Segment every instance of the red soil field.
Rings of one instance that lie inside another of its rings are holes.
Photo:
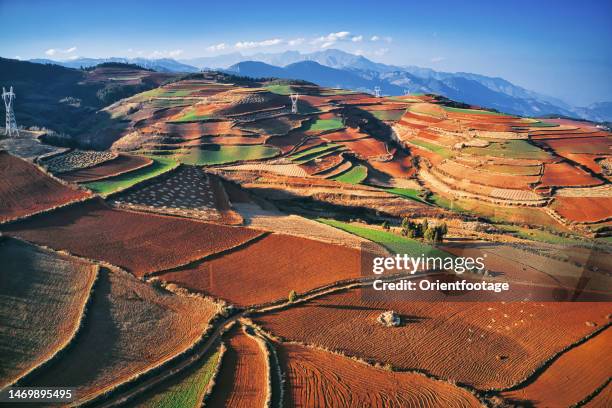
[[[481,389],[503,388],[510,387],[524,378],[551,356],[594,330],[584,323],[588,320],[600,324],[606,323],[610,305],[605,303],[538,303],[516,302],[507,303],[465,302],[454,303],[441,296],[436,299],[433,292],[431,302],[422,302],[394,299],[390,293],[387,301],[368,300],[361,288],[324,296],[306,304],[257,317],[256,321],[266,329],[283,338],[314,344],[360,357],[386,363],[402,369],[419,369],[441,378],[459,381]],[[405,322],[403,326],[392,328],[384,327],[375,320],[385,310],[395,310]]]
[[[308,174],[312,175],[312,174],[327,170],[338,165],[344,161],[343,157],[339,154],[331,154],[333,155],[328,155],[315,160],[311,160],[304,164],[298,165],[305,170]]]
[[[247,407],[263,407],[266,400],[268,387],[267,376],[267,367],[266,356],[257,341],[245,333],[241,327],[236,326],[229,332],[227,340],[227,349],[223,357],[220,370],[210,398],[206,402],[206,406],[215,407],[234,407],[238,408]]]
[[[569,197],[559,196],[553,201],[552,208],[563,217],[571,221],[582,222],[592,222],[601,221],[612,217],[612,197]]]
[[[59,210],[4,227],[2,232],[20,237],[29,241],[57,249],[64,249],[76,255],[109,262],[125,269],[139,277],[154,271],[174,267],[235,246],[258,236],[260,232],[246,228],[232,227],[172,217],[112,209],[100,200],[94,200],[81,205]]]
[[[277,349],[286,377],[288,391],[286,395],[287,406],[304,407],[411,407],[477,407],[481,406],[478,400],[470,393],[449,383],[439,381],[414,373],[391,372],[380,368],[375,368],[339,355],[312,348],[294,344],[283,344]]]
[[[284,153],[288,152],[301,142],[306,136],[303,132],[299,131],[293,131],[283,136],[272,136],[267,140],[267,144],[278,148]]]
[[[605,137],[594,137],[592,138],[582,138],[562,139],[548,140],[540,142],[545,143],[557,152],[564,153],[562,152],[575,153],[598,154],[603,155],[610,154],[612,145],[611,138]]]
[[[360,132],[359,129],[347,127],[340,131],[325,134],[320,137],[331,142],[349,141],[367,138],[371,137],[368,134]]]
[[[570,160],[586,167],[592,171],[598,174],[602,174],[603,172],[600,164],[595,160],[604,158],[606,156],[585,154],[581,154],[565,153],[565,152],[560,155]]]
[[[582,407],[589,408],[609,408],[612,404],[612,382],[609,382],[607,386],[598,394],[591,400]]]
[[[89,306],[83,322],[83,327],[69,348],[55,358],[52,362],[22,385],[27,386],[48,387],[73,386],[79,402],[95,397],[140,374],[169,360],[190,348],[205,333],[210,321],[217,312],[218,306],[204,298],[181,296],[156,288],[120,271],[112,272],[102,269],[94,289],[93,301]]]
[[[382,156],[386,155],[389,153],[384,142],[382,142],[374,138],[366,138],[348,142],[341,142],[341,144],[345,146],[358,155],[359,155],[366,159],[373,157]]]
[[[61,178],[70,182],[85,182],[92,181],[125,173],[151,165],[153,161],[147,157],[139,156],[133,156],[124,154],[120,154],[117,158],[92,167],[73,171],[60,174]]]
[[[230,121],[217,121],[215,122],[197,122],[177,124],[178,123],[167,123],[163,122],[156,125],[161,133],[167,133],[168,135],[181,137],[185,139],[190,139],[197,138],[204,136],[233,135],[237,136],[248,135],[248,133],[238,128],[232,127],[233,123]]]
[[[462,180],[466,179],[476,184],[504,188],[530,190],[530,184],[536,183],[540,180],[540,176],[517,176],[509,174],[497,174],[470,168],[456,163],[452,161],[447,161],[435,167],[437,170],[458,180]]]
[[[443,157],[435,153],[425,149],[420,148],[414,145],[407,145],[408,148],[413,156],[420,156],[425,158],[429,160],[433,165],[437,165],[445,159]]]
[[[33,164],[4,152],[0,151],[0,174],[2,175],[0,183],[0,222],[42,211],[77,200],[88,197],[91,193],[66,186],[50,177]]]
[[[414,174],[415,170],[412,166],[411,157],[400,151],[397,150],[392,161],[382,162],[373,160],[368,162],[370,166],[377,170],[397,178],[409,178]]]
[[[612,345],[612,330],[608,329],[565,353],[552,363],[543,373],[536,377],[534,382],[515,390],[504,392],[500,394],[505,398],[515,401],[529,401],[538,406],[556,407],[567,406],[573,406],[582,400],[612,377],[612,353],[610,353],[610,345]]]
[[[241,306],[265,303],[285,298],[292,289],[300,293],[343,280],[357,278],[360,273],[360,256],[357,250],[293,236],[273,234],[250,244],[244,248],[213,259],[160,275],[160,279],[177,283],[190,289],[225,299]]]
[[[559,163],[548,163],[544,164],[544,172],[539,186],[543,187],[554,186],[593,186],[602,184],[604,182],[579,169],[565,162],[561,162]]]

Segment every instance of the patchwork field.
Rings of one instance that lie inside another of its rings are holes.
[[[32,164],[0,150],[0,171],[2,178],[0,185],[0,222],[24,216],[66,204],[73,201],[81,200],[90,196],[87,192],[73,187],[69,187],[48,176]]]
[[[292,236],[277,234],[272,234],[255,241],[239,250],[163,274],[159,278],[214,297],[218,297],[241,306],[261,304],[286,298],[290,291],[304,292],[339,281],[358,278],[359,274],[360,256],[357,250]],[[312,254],[316,254],[316,262],[313,262]]]
[[[6,237],[0,237],[0,259],[3,265],[0,269],[0,355],[0,389],[12,383],[50,359],[70,342],[80,326],[91,291],[97,276],[98,268],[87,262]]]
[[[254,338],[245,333],[241,327],[235,326],[227,336],[227,350],[224,355],[219,374],[219,380],[215,385],[212,393],[206,402],[206,406],[217,407],[252,407],[265,406],[268,386],[267,361],[263,350]]]
[[[370,367],[362,363],[337,355],[325,351],[294,344],[283,344],[279,349],[280,358],[287,376],[287,404],[295,407],[318,406],[329,406],[346,407],[355,406],[386,407],[412,407],[433,406],[456,407],[476,407],[481,406],[478,400],[466,390],[445,382],[437,381],[415,373],[398,373]]]
[[[115,158],[91,167],[66,172],[59,175],[64,181],[83,183],[102,179],[109,178],[140,169],[153,165],[153,160],[143,156],[135,156],[120,154]]]
[[[181,296],[148,285],[127,274],[102,269],[96,284],[93,301],[83,322],[84,328],[67,351],[27,381],[23,386],[51,387],[72,384],[80,402],[86,401],[110,390],[124,382],[130,380],[186,351],[203,336],[211,320],[218,310],[218,306],[203,298]]]
[[[456,303],[439,301],[413,302],[395,300],[381,301],[371,300],[359,289],[323,296],[306,304],[257,317],[256,321],[266,329],[283,338],[317,345],[361,358],[389,364],[400,369],[417,369],[441,378],[469,384],[480,389],[507,388],[522,380],[551,356],[594,330],[584,323],[588,320],[599,324],[606,323],[609,304],[532,303],[528,302],[498,303]],[[405,323],[400,327],[386,328],[375,320],[384,310],[395,310]]]
[[[550,367],[535,379],[535,381],[523,387],[502,393],[504,398],[515,401],[528,401],[544,406],[571,406],[575,405],[587,397],[612,377],[612,364],[610,353],[606,352],[612,341],[612,330],[606,329],[603,333],[599,334],[565,353],[552,363]]]
[[[248,229],[194,221],[178,218],[113,209],[99,201],[92,201],[77,207],[59,210],[44,216],[33,218],[3,227],[2,232],[57,249],[63,249],[77,255],[108,262],[121,267],[140,277],[153,271],[175,267],[212,254],[229,249],[259,236],[260,232]]]

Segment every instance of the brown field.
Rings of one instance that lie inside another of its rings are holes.
[[[48,360],[71,340],[79,327],[86,303],[89,298],[91,288],[97,276],[97,267],[86,262],[10,238],[0,238],[0,284],[0,364],[0,388],[12,383],[34,368]]]
[[[358,155],[366,159],[374,157],[384,156],[389,154],[389,151],[387,149],[386,143],[382,142],[377,139],[373,138],[366,138],[347,142],[341,142],[341,144],[345,146]]]
[[[218,310],[218,306],[207,299],[177,295],[144,283],[128,274],[121,272],[111,272],[102,268],[95,288],[93,302],[88,309],[83,328],[69,349],[23,385],[48,387],[72,385],[80,401],[88,400],[169,360],[188,349],[205,333],[210,321]]]
[[[524,176],[508,174],[498,174],[492,173],[478,169],[471,168],[453,161],[447,160],[436,167],[436,170],[459,180],[466,179],[473,183],[477,184],[497,187],[511,189],[516,189],[529,190],[531,184],[537,183],[540,179],[540,175],[530,176]]]
[[[359,129],[347,127],[340,131],[325,134],[320,137],[330,142],[352,141],[371,137],[367,133],[363,133],[359,131]]]
[[[0,150],[0,173],[2,177],[0,183],[0,222],[1,222],[49,209],[57,206],[88,197],[90,193],[72,188],[64,185],[48,176],[35,166],[28,162]]]
[[[399,150],[394,153],[393,160],[384,162],[372,160],[368,163],[375,169],[396,178],[408,178],[414,175],[415,169],[412,165],[411,157]]]
[[[258,236],[260,232],[244,228],[224,226],[179,218],[112,209],[101,201],[95,200],[85,204],[67,209],[61,209],[48,214],[4,227],[3,232],[21,237],[30,241],[57,249],[63,249],[80,256],[106,261],[123,268],[140,277],[156,270],[174,267],[217,252],[226,250]]]
[[[283,154],[288,152],[292,149],[297,145],[303,141],[306,136],[303,132],[299,131],[293,131],[283,136],[272,136],[267,140],[267,144],[272,146],[277,147],[281,150]]]
[[[571,221],[582,222],[595,222],[605,220],[612,217],[612,197],[571,197],[559,196],[553,201],[552,208],[563,217]]]
[[[502,392],[502,397],[515,401],[528,401],[537,406],[545,406],[549,407],[560,406],[566,407],[573,406],[582,400],[612,377],[612,354],[608,351],[612,343],[612,331],[610,328],[563,354],[532,382],[527,385],[516,390]]]
[[[136,156],[121,154],[116,158],[92,167],[64,173],[60,174],[62,179],[71,182],[87,182],[101,179],[118,175],[151,165],[153,161],[147,157],[141,156]]]
[[[330,284],[336,281],[357,278],[359,274],[360,257],[357,250],[293,236],[272,234],[247,246],[240,250],[203,262],[160,275],[160,279],[177,283],[190,289],[225,299],[240,306],[260,304],[286,298],[291,289],[300,293]]]
[[[540,186],[544,187],[551,186],[593,186],[602,184],[603,182],[595,178],[589,174],[565,162],[558,163],[548,163],[544,164],[544,172],[541,181]]]
[[[307,162],[299,165],[308,175],[312,175],[316,174],[320,172],[326,172],[340,165],[344,160],[341,154],[330,154]]]
[[[266,354],[256,340],[245,333],[241,327],[236,326],[228,333],[227,344],[227,349],[223,357],[217,382],[210,397],[206,402],[206,406],[213,407],[263,407],[266,400],[268,387]]]
[[[342,356],[323,351],[294,344],[283,344],[278,349],[280,358],[287,380],[286,406],[301,407],[389,407],[477,407],[481,405],[477,399],[467,391],[445,382],[437,381],[415,373],[399,373],[369,366]]]
[[[606,157],[601,155],[580,154],[568,153],[562,153],[561,155],[569,160],[570,160],[586,167],[592,171],[598,174],[602,174],[603,172],[601,165],[597,161],[598,159],[602,159]]]
[[[612,404],[612,382],[608,382],[607,386],[598,394],[591,400],[583,406],[586,408],[609,408]]]
[[[551,356],[594,330],[584,323],[588,320],[600,324],[606,323],[610,305],[605,303],[528,303],[524,302],[500,303],[469,302],[457,303],[434,299],[430,302],[388,301],[365,300],[361,289],[323,296],[309,303],[255,318],[263,327],[282,338],[315,344],[351,355],[390,364],[401,369],[418,369],[442,378],[459,381],[481,389],[507,388],[522,380]],[[394,310],[401,315],[405,325],[395,328],[385,328],[375,320],[385,310]]]
[[[575,138],[569,139],[547,140],[543,142],[557,152],[561,154],[565,152],[572,153],[597,154],[603,155],[610,154],[610,149],[612,145],[611,139],[608,137],[594,137],[590,138]]]

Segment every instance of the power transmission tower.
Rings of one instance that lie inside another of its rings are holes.
[[[377,85],[374,89],[375,95],[375,97],[380,98],[381,96],[381,88],[378,86]]]
[[[2,91],[2,97],[4,101],[5,106],[6,114],[5,135],[18,137],[19,135],[15,117],[13,110],[13,101],[15,98],[15,94],[13,91],[12,85],[8,93],[3,86]]]
[[[298,113],[298,108],[297,103],[299,98],[299,94],[295,93],[297,94],[290,94],[290,96],[292,104],[292,110],[291,110],[294,114]]]

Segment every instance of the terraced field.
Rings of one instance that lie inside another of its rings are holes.
[[[0,259],[4,265],[0,269],[0,357],[0,388],[7,386],[52,358],[70,342],[80,326],[92,288],[97,277],[98,268],[90,263],[13,239],[0,236]]]
[[[67,352],[60,356],[25,382],[24,386],[50,387],[71,384],[76,390],[79,402],[87,401],[112,389],[122,383],[135,378],[186,351],[203,336],[212,318],[218,311],[218,306],[203,298],[176,295],[161,289],[154,288],[125,273],[102,269],[99,275],[92,304],[83,323],[84,329]]]
[[[21,217],[87,198],[90,195],[86,191],[64,185],[58,181],[50,177],[34,165],[0,150],[0,171],[3,176],[0,182],[0,222]]]
[[[162,269],[171,268],[233,247],[260,236],[260,232],[244,228],[226,226],[171,217],[113,209],[101,202],[95,200],[74,208],[62,209],[46,215],[30,219],[3,227],[1,232],[60,250],[65,250],[77,255],[108,262],[121,267],[140,277],[148,273]]]

